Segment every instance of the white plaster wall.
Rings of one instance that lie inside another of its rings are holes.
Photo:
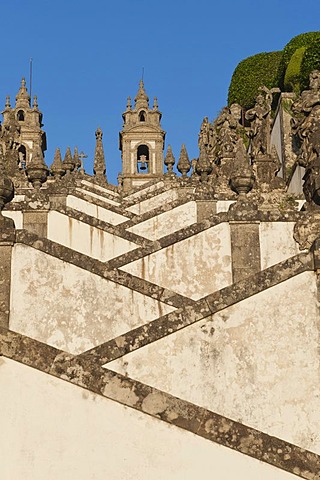
[[[127,201],[131,201],[134,199],[138,199],[141,195],[145,195],[145,193],[152,192],[154,192],[160,188],[161,188],[164,186],[164,182],[162,181],[160,181],[149,186],[136,192],[130,194],[125,197],[126,202]]]
[[[48,216],[48,239],[70,248],[84,254],[102,261],[107,261],[122,254],[132,250],[139,246],[134,243],[126,240],[122,238],[89,225],[85,223],[67,216],[55,211],[49,211]]]
[[[98,199],[106,204],[106,206],[111,205],[115,206],[119,206],[119,202],[117,201],[115,201],[109,198],[90,191],[84,189],[78,188],[75,190],[78,192],[80,192],[91,197],[95,199]]]
[[[295,223],[293,222],[263,222],[259,224],[261,263],[262,270],[278,263],[300,253],[299,246],[295,241],[293,237],[293,230]]]
[[[81,184],[85,186],[87,186],[94,190],[99,191],[103,193],[106,193],[110,195],[115,197],[115,201],[116,200],[119,198],[119,194],[116,192],[105,187],[102,187],[96,184],[92,184],[92,183],[85,180],[82,180]],[[104,197],[103,197],[104,199],[106,198]]]
[[[155,240],[195,223],[197,220],[197,215],[196,202],[192,201],[161,214],[151,218],[128,229],[129,231],[147,238],[151,240]]]
[[[96,218],[100,220],[104,221],[113,225],[117,225],[124,222],[128,220],[128,217],[123,216],[108,209],[106,204],[106,208],[103,208],[93,203],[88,202],[72,195],[67,195],[66,205],[69,207]]]
[[[234,203],[236,202],[234,201],[217,201],[217,213],[223,212],[227,212],[228,211],[230,206]]]
[[[14,245],[12,260],[10,329],[74,354],[80,353],[174,310],[174,308],[120,285],[100,277],[80,268],[21,244]]]
[[[148,280],[154,283],[196,300],[203,297],[232,283],[230,231],[228,223],[224,223],[213,227],[143,258],[126,265],[122,269],[134,275]]]
[[[213,478],[217,480],[275,480],[295,480],[296,476],[206,440],[195,435],[80,388],[8,359],[0,359],[0,400],[1,422],[0,449],[1,453],[0,476],[2,480],[107,480],[197,480],[201,478]]]
[[[288,193],[299,194],[303,194],[303,186],[304,180],[303,182],[303,177],[305,173],[305,168],[301,166],[297,165],[289,185],[288,188]]]
[[[129,211],[136,214],[142,214],[162,206],[167,203],[171,203],[178,198],[178,193],[174,190],[171,190],[164,192],[151,198],[135,204],[127,209]]]
[[[316,287],[316,275],[312,272],[306,272],[245,300],[193,325],[127,355],[106,365],[111,369],[176,396],[310,450],[320,453],[320,395],[319,334],[320,318]]]
[[[23,215],[21,211],[2,211],[2,214],[6,217],[13,219],[15,224],[15,228],[18,229],[22,229],[23,227]]]
[[[282,147],[282,137],[281,126],[280,113],[280,109],[279,109],[272,128],[271,136],[270,140],[271,142],[271,146],[274,146],[275,148],[280,161],[281,167],[280,171],[279,172],[279,176],[283,177],[283,168]]]

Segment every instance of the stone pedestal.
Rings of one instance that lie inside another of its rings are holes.
[[[0,327],[9,328],[10,295],[11,273],[11,264],[12,250],[15,239],[15,229],[13,221],[11,219],[3,217],[0,211]]]
[[[38,210],[36,211],[32,210],[30,211],[24,211],[23,216],[23,228],[41,237],[47,237],[48,210]]]
[[[259,230],[259,222],[232,221],[230,224],[231,239],[232,261],[232,267],[233,283],[244,279],[260,271],[261,269],[260,251]]]

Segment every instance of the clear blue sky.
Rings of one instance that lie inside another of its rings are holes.
[[[121,167],[121,159],[118,147],[118,133],[122,126],[122,113],[125,109],[127,96],[135,97],[143,66],[145,87],[151,101],[156,95],[163,115],[162,127],[167,131],[166,146],[170,143],[177,161],[182,142],[186,144],[190,158],[198,156],[197,139],[200,125],[204,116],[212,120],[227,102],[227,93],[232,73],[240,60],[260,52],[281,50],[293,36],[309,31],[320,30],[320,0],[235,0],[231,1],[191,0],[11,0],[1,4],[2,67],[0,74],[0,102],[4,106],[6,95],[15,96],[19,88],[21,76],[25,76],[29,88],[29,58],[33,57],[33,77],[32,94],[38,94],[39,109],[43,112],[44,128],[47,134],[48,146],[45,159],[48,165],[52,163],[55,148],[60,146],[63,156],[67,146],[84,150],[88,157],[85,163],[86,170],[91,174],[95,142],[95,131],[98,126],[103,130],[108,180],[114,184]]]

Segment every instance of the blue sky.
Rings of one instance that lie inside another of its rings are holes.
[[[193,0],[112,0],[10,0],[1,5],[2,68],[0,74],[0,104],[4,105],[6,95],[10,95],[12,102],[19,88],[21,77],[25,76],[29,88],[29,58],[33,57],[33,72],[32,93],[38,95],[39,108],[43,112],[44,128],[47,134],[48,146],[45,159],[48,165],[52,163],[55,148],[60,147],[63,155],[68,146],[84,151],[88,156],[85,162],[86,172],[92,173],[96,127],[102,128],[108,180],[114,184],[121,167],[121,157],[118,148],[118,133],[122,126],[122,113],[125,109],[127,96],[135,97],[143,67],[146,90],[151,100],[156,96],[163,115],[162,126],[167,133],[166,146],[170,143],[177,161],[182,143],[186,144],[190,158],[198,156],[197,137],[203,117],[207,115],[211,121],[226,103],[228,88],[233,71],[241,60],[257,53],[282,49],[292,37],[304,32],[320,30],[320,1],[316,0],[225,1]]]

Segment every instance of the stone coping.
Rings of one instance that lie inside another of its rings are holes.
[[[66,262],[81,268],[101,277],[123,286],[176,308],[180,308],[184,305],[192,305],[194,301],[184,296],[165,288],[161,287],[150,282],[123,271],[115,269],[110,269],[107,264],[91,257],[83,254],[43,237],[40,237],[25,230],[16,230],[16,243],[20,243],[30,247]]]
[[[185,305],[179,309],[156,319],[145,325],[141,326],[78,355],[87,362],[105,364],[178,331],[241,301],[276,285],[306,271],[314,271],[314,258],[312,253],[301,253],[244,279],[234,283],[196,301],[191,305]]]
[[[232,449],[241,453],[289,472],[307,480],[320,480],[320,456],[295,445],[242,424],[147,385],[109,370],[75,359],[67,353],[20,334],[0,327],[0,355],[58,378],[151,416],[165,422],[193,433],[210,441]]]

